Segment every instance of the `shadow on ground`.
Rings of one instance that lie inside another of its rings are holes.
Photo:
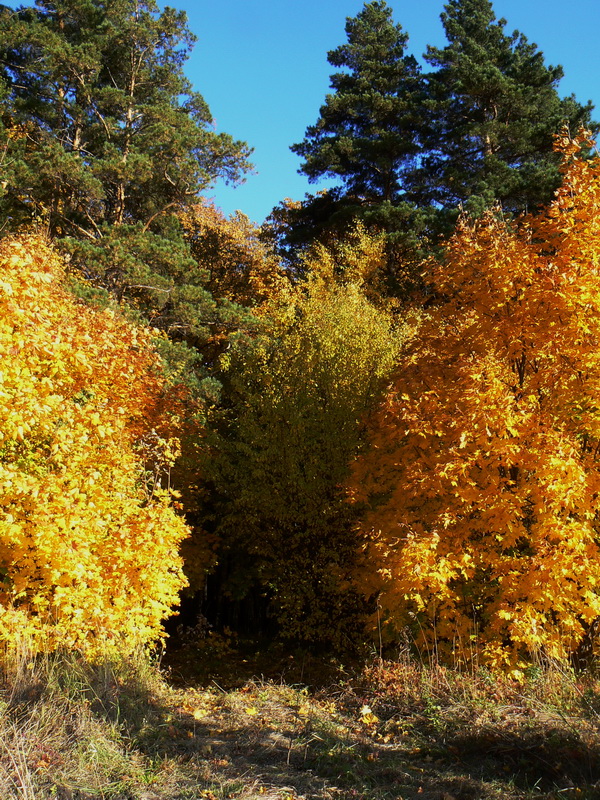
[[[316,800],[499,800],[579,798],[585,800],[600,799],[600,741],[592,736],[585,735],[567,720],[536,719],[528,716],[513,720],[509,728],[454,726],[453,733],[436,731],[426,720],[406,719],[394,735],[382,735],[383,723],[366,724],[355,710],[342,709],[323,692],[317,702],[306,691],[280,683],[251,681],[234,690],[220,690],[214,682],[208,689],[198,686],[179,690],[180,706],[154,706],[155,718],[129,733],[135,745],[150,759],[172,759],[190,767],[190,782],[168,800],[240,798],[304,798]],[[164,795],[148,795],[148,799],[167,800]]]

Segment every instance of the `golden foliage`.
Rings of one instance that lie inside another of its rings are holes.
[[[330,289],[335,285],[355,287],[373,305],[391,308],[393,300],[385,297],[383,280],[387,264],[386,242],[383,234],[369,232],[361,222],[357,222],[343,237],[332,237],[328,243],[316,242],[307,251],[302,258],[303,270],[308,277],[308,286]]]
[[[170,492],[161,485],[177,454],[177,417],[164,411],[177,406],[176,398],[168,397],[160,374],[158,358],[150,347],[150,333],[134,326],[110,310],[98,311],[76,301],[61,285],[62,267],[55,255],[40,239],[4,240],[0,250],[0,638],[10,641],[27,632],[40,648],[52,649],[59,645],[82,648],[89,655],[111,647],[128,649],[161,636],[161,619],[169,613],[184,582],[177,547],[188,531],[169,505]]]
[[[391,627],[412,626],[424,643],[457,658],[478,650],[488,662],[518,669],[519,661],[537,649],[562,660],[575,650],[600,612],[599,488],[600,481],[600,163],[576,158],[582,140],[558,143],[565,155],[564,184],[545,215],[527,220],[516,231],[491,214],[478,222],[462,221],[448,247],[443,264],[433,264],[430,277],[438,303],[422,321],[400,365],[386,399],[371,423],[371,449],[355,466],[352,496],[369,500],[371,509],[362,528],[366,550],[377,568],[364,576],[363,591],[376,594]]]
[[[238,212],[228,218],[210,202],[204,201],[183,212],[180,216],[185,238],[198,265],[206,271],[207,279],[206,285],[213,297],[230,301],[246,307],[255,307],[269,298],[280,289],[284,281],[278,260],[270,248],[260,237],[260,229],[253,225],[247,216]]]

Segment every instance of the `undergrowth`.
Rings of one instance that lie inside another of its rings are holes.
[[[390,663],[377,658],[369,667],[350,673],[328,666],[319,685],[294,682],[279,669],[265,673],[266,656],[260,659],[261,679],[249,677],[259,662],[238,658],[232,648],[224,649],[223,675],[238,674],[234,685],[214,675],[203,682],[176,682],[145,655],[90,665],[72,652],[34,657],[25,646],[3,654],[0,687],[0,799],[5,800],[240,800],[402,800],[547,800],[600,798],[600,680],[591,673],[578,674],[556,663],[537,663],[520,683],[477,668],[467,672],[419,662],[406,655]],[[192,663],[200,654],[188,648],[184,655]]]

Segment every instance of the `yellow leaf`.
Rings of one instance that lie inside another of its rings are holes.
[[[361,716],[361,720],[364,724],[369,725],[379,722],[379,718],[373,713],[371,709],[368,705],[363,705],[360,711]]]

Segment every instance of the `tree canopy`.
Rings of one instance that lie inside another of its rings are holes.
[[[400,361],[390,391],[371,421],[371,448],[356,462],[354,494],[371,504],[361,528],[370,557],[362,585],[366,593],[377,593],[382,612],[393,630],[408,626],[423,644],[452,660],[469,659],[475,652],[489,663],[519,669],[536,651],[563,660],[575,651],[600,613],[598,522],[600,423],[597,401],[600,377],[599,350],[600,163],[580,157],[589,142],[563,137],[559,146],[565,160],[564,183],[547,211],[514,227],[490,214],[474,222],[463,218],[441,261],[428,273],[436,301],[417,327],[415,335]]]
[[[312,182],[324,177],[340,179],[340,184],[314,196],[308,195],[297,208],[287,208],[283,238],[288,245],[302,245],[330,230],[339,231],[355,217],[385,232],[405,258],[418,258],[435,246],[439,235],[451,232],[460,206],[477,215],[497,205],[510,214],[533,210],[549,203],[560,182],[559,161],[553,151],[553,137],[565,123],[574,135],[580,126],[592,129],[590,103],[582,107],[573,96],[561,99],[557,91],[563,68],[545,65],[543,54],[519,32],[505,33],[506,19],[496,19],[490,0],[449,0],[441,16],[448,43],[444,48],[428,47],[424,60],[433,68],[422,73],[414,57],[405,53],[408,36],[392,19],[392,9],[382,0],[367,3],[357,16],[346,20],[347,43],[327,54],[330,63],[345,70],[331,76],[332,93],[327,96],[316,124],[308,127],[304,141],[290,148],[305,159],[300,169]]]
[[[2,109],[4,157],[1,168],[3,192],[0,208],[10,229],[26,222],[40,224],[70,257],[70,264],[90,285],[106,290],[178,340],[194,345],[205,340],[220,311],[206,285],[206,273],[192,258],[179,221],[180,213],[198,202],[199,194],[220,178],[237,183],[248,169],[249,147],[226,134],[215,132],[208,105],[192,87],[182,71],[195,38],[188,29],[185,13],[168,8],[161,12],[152,0],[117,0],[108,4],[95,0],[42,0],[35,6],[0,12],[0,65],[3,82]]]
[[[346,43],[330,51],[331,90],[303,141],[293,146],[309,179],[332,178],[338,185],[298,203],[284,202],[261,229],[240,212],[227,218],[203,195],[216,179],[239,182],[248,168],[249,147],[215,130],[208,107],[182,73],[193,42],[184,14],[143,0],[40,0],[34,7],[0,8],[0,354],[0,638],[15,642],[21,627],[41,647],[130,648],[156,639],[186,577],[212,623],[341,649],[365,640],[369,612],[376,611],[380,644],[410,631],[415,642],[451,659],[479,658],[517,673],[535,652],[566,660],[593,634],[600,618],[599,570],[600,336],[600,166],[588,134],[572,138],[573,128],[590,120],[591,107],[557,94],[562,69],[546,65],[538,48],[495,16],[490,0],[448,0],[442,17],[448,45],[427,50],[423,74],[385,0],[371,0],[346,23]]]
[[[332,94],[327,95],[316,124],[308,128],[303,142],[293,145],[291,150],[306,159],[299,170],[313,181],[321,177],[339,177],[343,183],[345,193],[359,203],[398,202],[403,191],[402,173],[418,153],[418,107],[423,98],[420,71],[414,57],[404,53],[408,39],[401,26],[393,23],[391,8],[382,0],[366,3],[360,14],[346,21],[347,43],[329,52],[327,58],[331,65],[344,70],[330,75]]]
[[[108,227],[139,223],[147,229],[158,226],[162,215],[195,197],[218,177],[237,182],[248,167],[249,148],[227,135],[213,131],[211,114],[201,95],[193,91],[182,70],[194,41],[184,13],[168,8],[159,13],[154,0],[117,0],[108,4],[93,0],[42,0],[34,7],[22,7],[16,11],[4,8],[0,17],[2,40],[0,55],[5,88],[3,100],[8,147],[4,164],[12,165],[5,178],[3,210],[16,220],[41,217],[51,234],[97,239],[105,235]]]
[[[506,213],[532,211],[550,202],[560,182],[559,160],[553,149],[553,138],[565,124],[574,135],[581,126],[590,127],[591,104],[580,105],[573,95],[561,100],[557,87],[564,73],[561,67],[545,66],[543,53],[520,32],[505,33],[506,19],[496,19],[490,0],[449,0],[441,17],[448,43],[444,48],[428,47],[424,58],[435,69],[427,74],[427,121],[423,136],[422,159],[413,176],[412,191],[417,201],[436,204],[448,211],[461,206],[476,214],[499,204]]]

